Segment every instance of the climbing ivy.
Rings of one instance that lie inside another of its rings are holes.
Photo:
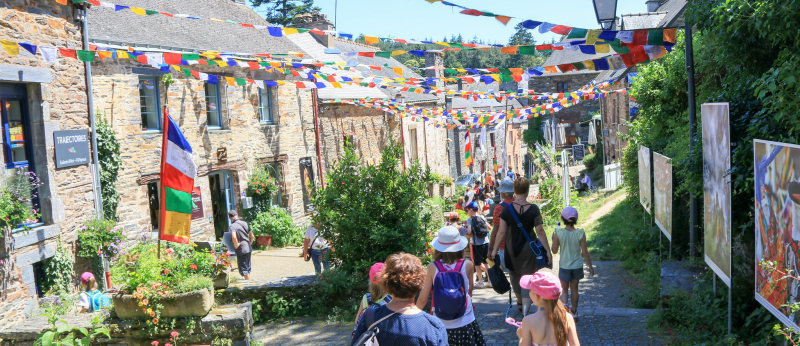
[[[96,127],[98,151],[98,157],[100,168],[100,175],[101,191],[103,206],[103,218],[116,221],[117,217],[116,213],[119,202],[119,194],[116,188],[116,183],[121,165],[120,146],[112,127],[102,116]]]
[[[74,272],[73,266],[74,262],[73,258],[64,247],[59,236],[55,255],[45,261],[44,267],[45,275],[43,279],[42,286],[43,291],[56,293],[69,292]]]

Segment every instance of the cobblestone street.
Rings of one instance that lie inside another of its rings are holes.
[[[594,262],[598,276],[587,278],[581,282],[580,320],[577,326],[580,340],[584,345],[650,345],[662,343],[660,339],[646,330],[646,320],[653,310],[633,309],[628,308],[627,298],[629,277],[619,262]],[[352,323],[328,323],[324,321],[301,320],[291,322],[269,323],[257,326],[255,332],[255,340],[264,345],[338,345],[349,344]],[[518,340],[514,328],[504,322],[505,314],[508,307],[508,295],[497,295],[491,288],[475,290],[474,299],[476,315],[488,345],[518,345]],[[510,316],[519,320],[521,315],[514,306]]]

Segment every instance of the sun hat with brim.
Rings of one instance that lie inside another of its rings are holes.
[[[504,178],[500,183],[498,188],[498,192],[503,193],[514,193],[514,185],[513,181],[509,178]]]
[[[436,250],[440,252],[456,252],[464,250],[468,244],[468,240],[463,236],[462,237],[458,229],[452,226],[445,226],[438,231],[438,236],[431,241],[431,246]]]
[[[553,300],[558,299],[562,292],[562,288],[560,280],[552,273],[545,271],[541,271],[531,275],[525,275],[520,278],[520,287],[531,290],[540,296],[546,299]]]

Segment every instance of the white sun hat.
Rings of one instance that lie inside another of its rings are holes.
[[[453,226],[445,226],[438,231],[438,235],[431,243],[432,247],[439,252],[456,252],[464,250],[469,243],[466,237],[462,236],[457,228]]]

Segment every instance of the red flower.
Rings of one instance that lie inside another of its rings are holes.
[[[192,263],[189,267],[191,268],[189,269],[195,270],[197,269],[197,265],[193,264]]]

